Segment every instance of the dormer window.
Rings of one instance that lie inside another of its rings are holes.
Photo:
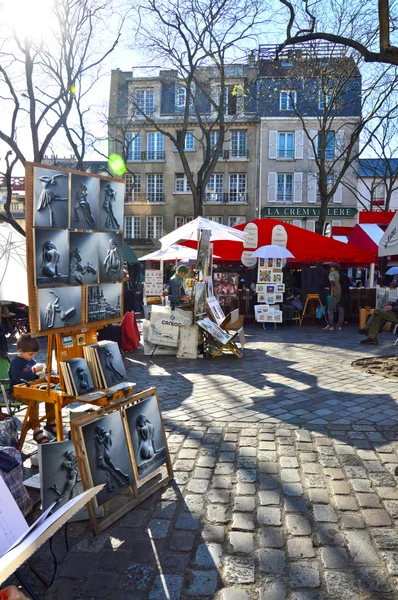
[[[294,108],[296,104],[297,96],[297,92],[292,90],[286,90],[280,92],[280,110],[294,110]]]
[[[176,88],[175,95],[175,104],[177,108],[183,108],[185,107],[186,99],[186,88],[181,86],[177,86]]]

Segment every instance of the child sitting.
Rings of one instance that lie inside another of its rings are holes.
[[[10,385],[9,392],[12,397],[14,385],[32,381],[37,378],[36,374],[44,369],[43,365],[37,364],[34,359],[40,347],[37,338],[33,338],[28,334],[23,334],[18,339],[17,344],[18,356],[13,358],[10,364],[9,371]],[[34,402],[31,410],[30,419],[30,423],[33,430],[33,438],[39,444],[48,443],[49,440],[40,427],[39,414],[39,402]],[[47,423],[44,429],[50,433],[56,436],[55,416],[54,405],[50,403],[46,403],[46,409]]]

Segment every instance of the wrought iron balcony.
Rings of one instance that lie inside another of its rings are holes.
[[[165,160],[165,151],[149,150],[151,151],[133,151],[129,154],[128,158],[128,162],[142,162],[157,161],[161,161]]]
[[[156,192],[144,194],[140,193],[130,192],[126,192],[125,197],[125,204],[146,203],[164,203],[164,192]]]
[[[220,192],[209,192],[205,194],[205,204],[247,204],[248,200],[247,197],[247,193],[239,192],[232,192],[228,193]]]

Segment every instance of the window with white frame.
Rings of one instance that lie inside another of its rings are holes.
[[[219,138],[219,130],[213,130],[211,131],[210,132],[210,147],[212,151],[213,154]],[[219,158],[222,159],[224,158],[223,149],[222,147],[221,149]]]
[[[184,173],[176,173],[175,176],[175,192],[178,193],[186,193],[191,191],[189,185],[186,174]]]
[[[147,115],[154,115],[154,89],[136,89],[135,94],[136,104],[139,111]]]
[[[293,132],[279,132],[278,137],[278,158],[287,158],[294,159],[294,150],[295,140]]]
[[[175,218],[175,228],[178,228],[187,223],[191,222],[193,219],[193,217],[189,217],[177,216]]]
[[[247,199],[247,174],[237,173],[239,174],[229,174],[229,190],[228,203],[246,203]]]
[[[326,176],[326,181],[327,193],[329,193],[333,186],[335,182],[335,173],[331,173]],[[321,201],[321,197],[319,187],[319,172],[317,175],[317,180],[316,201],[319,202]]]
[[[230,153],[232,157],[236,157],[247,158],[247,130],[231,130]]]
[[[293,174],[282,174],[278,173],[277,178],[277,202],[286,203],[293,203]]]
[[[164,202],[163,191],[163,174],[147,174],[147,193],[148,201],[152,203]]]
[[[319,90],[319,96],[318,107],[320,111],[322,111],[330,105],[331,99],[331,93],[323,90]]]
[[[137,173],[131,174],[131,173],[126,175],[125,180],[125,202],[133,202],[137,196],[137,195],[141,194],[141,174]]]
[[[373,203],[379,205],[383,205],[385,201],[385,185],[383,182],[379,182],[374,185],[373,190]]]
[[[177,108],[183,108],[185,107],[186,99],[186,88],[182,86],[176,86],[175,97],[175,104]]]
[[[297,96],[297,92],[293,90],[284,90],[280,92],[280,110],[293,110],[296,104]]]
[[[164,137],[162,133],[158,132],[149,132],[147,135],[147,156],[148,160],[164,160]]]
[[[206,187],[206,203],[222,203],[223,201],[224,179],[224,175],[221,173],[213,173],[210,177],[208,183]]]
[[[183,150],[186,151],[194,151],[195,149],[195,143],[194,132],[190,131],[187,131],[185,135]],[[177,142],[179,145],[181,137],[183,135],[183,131],[177,131],[176,134]]]
[[[236,86],[225,86],[224,91],[224,97],[223,101],[224,113],[226,115],[235,115],[237,111],[237,93]]]
[[[228,217],[228,225],[231,227],[242,224],[246,222],[246,217],[244,216],[230,216],[232,217]]]
[[[125,238],[130,239],[134,239],[141,238],[141,217],[128,215],[125,218],[125,223],[124,234]]]
[[[156,239],[160,239],[163,235],[163,216],[147,216],[147,238]]]
[[[335,131],[329,131],[323,136],[320,134],[318,134],[318,142],[317,146],[318,158],[321,158],[322,154],[322,139],[326,140],[325,141],[325,160],[333,160],[335,152]]]
[[[141,160],[141,133],[127,133],[126,135],[127,157],[127,161],[137,161]]]
[[[223,217],[221,216],[207,216],[207,219],[211,221],[216,222],[220,224],[223,224]]]

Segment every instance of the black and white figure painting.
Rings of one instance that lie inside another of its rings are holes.
[[[101,370],[105,379],[107,388],[110,388],[115,385],[122,383],[123,381],[127,381],[127,376],[118,344],[115,342],[109,342],[108,344],[95,348],[100,361]]]
[[[139,479],[143,479],[158,468],[167,461],[167,448],[156,396],[153,395],[142,401],[127,408],[125,412],[132,443]]]
[[[39,312],[39,319],[40,331],[76,325],[82,323],[82,312],[81,308],[82,298],[82,290],[80,286],[71,286],[67,287],[42,288],[38,290]]]
[[[98,238],[96,233],[87,233],[71,232],[69,246],[70,250],[69,255],[69,261],[70,283],[74,285],[79,284],[92,284],[97,282],[99,275],[98,252]]]
[[[71,176],[70,227],[72,229],[98,230],[99,195],[99,178],[73,174]]]
[[[39,445],[39,463],[41,494],[42,510],[46,510],[53,502],[57,502],[52,511],[54,512],[83,491],[73,440],[67,440],[65,441]],[[87,510],[83,509],[70,520],[74,521],[84,518],[88,518]]]
[[[60,171],[38,167],[34,167],[34,226],[39,227],[68,228],[69,202],[69,174]]]
[[[42,229],[35,229],[35,262],[36,286],[39,287],[57,285],[67,285],[69,282],[69,253],[68,230]]]
[[[122,280],[123,276],[122,270],[123,262],[123,252],[122,254],[123,242],[122,235],[113,233],[98,233],[99,243],[99,257],[100,279],[100,283],[118,282]]]
[[[74,358],[66,361],[71,376],[78,396],[88,393],[94,390],[94,385],[88,366],[87,361],[83,358]]]
[[[92,322],[121,317],[122,283],[117,283],[115,284],[106,284],[89,286],[87,290],[87,303],[86,322]]]
[[[124,202],[125,184],[120,182],[101,180],[100,185],[99,221],[99,229],[106,231],[123,231],[124,209]]]
[[[128,450],[120,411],[116,411],[82,427],[82,430],[91,477],[94,485],[106,484],[96,497],[99,507],[133,483],[134,478]]]

